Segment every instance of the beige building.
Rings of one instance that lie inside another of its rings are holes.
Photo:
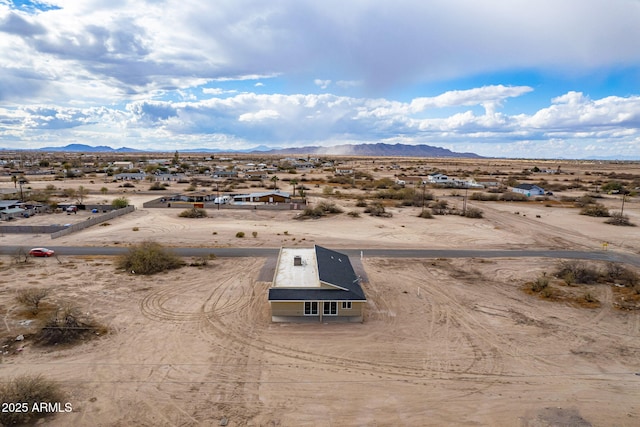
[[[347,255],[315,245],[314,248],[281,248],[272,285],[268,298],[271,307],[272,321],[277,322],[315,320],[320,322],[341,321],[362,322],[366,299],[358,277],[355,273]]]

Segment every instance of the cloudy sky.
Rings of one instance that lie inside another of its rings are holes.
[[[262,145],[276,147],[378,142],[431,145],[496,157],[584,158],[588,157],[640,158],[640,0],[235,0],[0,0],[0,147],[28,149],[77,143],[170,151],[191,148],[243,149]]]

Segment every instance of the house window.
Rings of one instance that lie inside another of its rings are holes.
[[[304,302],[304,315],[317,315],[318,313],[318,302],[313,301],[306,301],[308,302]]]
[[[352,302],[350,301],[345,301],[343,302],[342,303],[342,309],[351,309],[352,307]]]
[[[326,300],[323,304],[323,314],[326,315],[337,315],[337,302],[333,301],[334,302],[326,302]]]

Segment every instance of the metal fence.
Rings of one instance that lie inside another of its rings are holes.
[[[132,212],[136,209],[131,205],[124,208],[119,209],[94,217],[88,219],[79,223],[74,224],[70,226],[64,227],[64,229],[51,233],[51,238],[54,239],[65,236],[72,233],[85,229],[89,227],[106,221]]]

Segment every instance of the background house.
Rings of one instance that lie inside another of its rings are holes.
[[[347,255],[315,245],[313,249],[303,248],[281,248],[272,286],[269,290],[268,298],[271,307],[272,321],[276,322],[314,320],[322,322],[333,321],[351,321],[362,322],[366,298],[359,279],[355,273]]]
[[[545,190],[537,185],[529,184],[521,184],[512,188],[512,191],[518,193],[526,195],[527,197],[534,196],[545,195]]]
[[[241,194],[233,196],[234,203],[245,203],[249,202],[260,203],[287,203],[291,201],[289,192],[273,191],[275,192],[260,192],[245,194]]]

